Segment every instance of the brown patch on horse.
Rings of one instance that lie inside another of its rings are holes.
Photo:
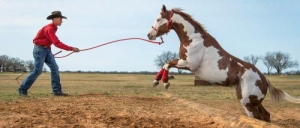
[[[242,84],[241,83],[241,73],[243,69],[244,68],[242,68],[238,65],[236,61],[230,61],[230,65],[228,69],[227,76],[226,80],[223,82],[222,83],[223,86],[238,85]],[[220,62],[219,63],[220,65]]]
[[[158,29],[161,31],[157,31],[157,37],[162,35],[167,31],[168,31],[169,28],[168,28],[167,24],[163,24],[165,25],[161,25]]]
[[[201,26],[203,25],[193,19],[192,16],[186,13],[182,12],[183,9],[179,8],[174,8],[170,11],[174,11],[173,12],[180,15],[181,16],[193,26],[194,26],[195,30],[194,33],[199,33],[203,36],[204,36],[208,33],[207,32],[203,26]]]
[[[251,95],[247,98],[249,98],[249,103],[246,104],[246,107],[251,106],[256,106],[260,105],[263,99],[263,98],[259,100],[258,101],[258,97],[255,95]]]
[[[183,30],[184,26],[181,24],[177,23],[173,23],[172,27],[179,37],[179,39],[181,43],[179,50],[179,58],[184,59],[182,60],[186,60],[186,56],[187,58],[186,54],[187,50],[185,47],[189,46],[192,41],[193,40],[188,39],[190,38],[188,37],[186,32],[182,31],[179,30]]]
[[[156,35],[157,37],[162,35],[169,31],[169,28],[167,23],[162,25],[157,29],[161,31],[157,31],[158,33]],[[163,5],[163,6],[160,13],[161,17],[161,18],[170,19],[171,17],[171,12],[165,9],[167,8]]]
[[[162,9],[161,10],[160,14],[162,18],[170,19],[171,17],[170,13],[171,15],[171,12],[165,9],[167,8],[163,5]]]
[[[258,97],[254,95],[250,95],[249,98],[250,99],[249,102],[251,102],[246,104],[246,108],[253,114],[254,118],[262,120],[269,122],[270,122],[270,113],[264,109],[264,108],[261,104],[261,103],[263,100],[263,98],[259,100],[258,101]]]
[[[261,80],[257,80],[255,84],[255,85],[259,87],[262,93],[262,94],[266,95],[267,93],[268,87],[267,89],[266,82],[265,78],[260,75]]]
[[[265,109],[262,105],[261,103],[258,107],[258,111],[260,114],[260,118],[264,119],[263,120],[267,122],[271,122],[270,115],[270,113],[266,110]]]
[[[219,65],[219,69],[223,69],[227,68],[223,65],[228,65],[228,67],[227,76],[226,80],[221,84],[227,86],[231,85],[235,85],[240,84],[241,80],[241,77],[248,68],[246,67],[245,66],[244,62],[237,58],[228,54],[227,56],[231,56],[229,57],[222,57],[218,63]],[[230,58],[227,63],[229,63],[230,64],[226,64],[226,58]]]

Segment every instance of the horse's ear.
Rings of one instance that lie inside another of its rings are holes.
[[[166,13],[164,12],[168,11],[166,10],[166,6],[164,4],[162,7],[162,12]]]

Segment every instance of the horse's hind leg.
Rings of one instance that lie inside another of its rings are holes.
[[[249,73],[244,74],[238,85],[236,86],[237,96],[243,107],[249,117],[253,117],[257,119],[267,121],[265,122],[270,122],[270,113],[266,111],[262,105],[263,104],[261,104],[265,97],[267,92],[267,86],[263,84],[259,78],[258,77],[254,77],[256,73],[252,72],[247,72]]]
[[[243,107],[249,117],[253,117],[257,119],[266,121],[267,122],[271,122],[270,117],[270,113],[267,111],[265,109],[260,102],[258,105],[255,103],[251,102],[251,99],[249,104],[248,102],[244,107],[244,105],[242,102],[243,106]]]
[[[265,109],[262,105],[261,103],[258,107],[258,111],[260,115],[260,117],[264,120],[268,122],[271,122],[270,115],[270,113],[266,110]]]

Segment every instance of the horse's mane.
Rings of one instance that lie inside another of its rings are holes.
[[[188,18],[193,22],[197,23],[205,34],[207,33],[207,32],[203,25],[198,22],[192,18],[192,16],[182,11],[184,9],[178,8],[173,8],[172,11],[180,14]]]

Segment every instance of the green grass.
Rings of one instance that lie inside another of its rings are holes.
[[[162,83],[154,88],[152,87],[153,75],[118,74],[94,74],[72,73],[61,73],[61,80],[63,91],[72,95],[102,94],[103,95],[136,95],[152,97],[163,96],[164,88]],[[175,79],[170,81],[171,85],[168,91],[181,97],[193,101],[210,105],[214,107],[220,107],[217,105],[224,104],[240,106],[241,105],[237,102],[235,90],[231,87],[227,87],[215,85],[209,86],[193,86],[194,79],[194,75],[174,75]],[[0,101],[11,101],[21,99],[23,98],[18,95],[17,90],[19,86],[15,79],[21,73],[0,73]],[[300,97],[300,76],[266,76],[276,88],[281,89],[296,97]],[[30,97],[31,98],[50,97],[52,96],[51,92],[50,73],[43,73],[37,80],[28,92]],[[273,102],[271,100],[269,95],[264,102],[267,106],[273,106]],[[286,103],[280,106],[298,107],[298,105]],[[29,74],[25,74],[18,79],[20,83]]]

